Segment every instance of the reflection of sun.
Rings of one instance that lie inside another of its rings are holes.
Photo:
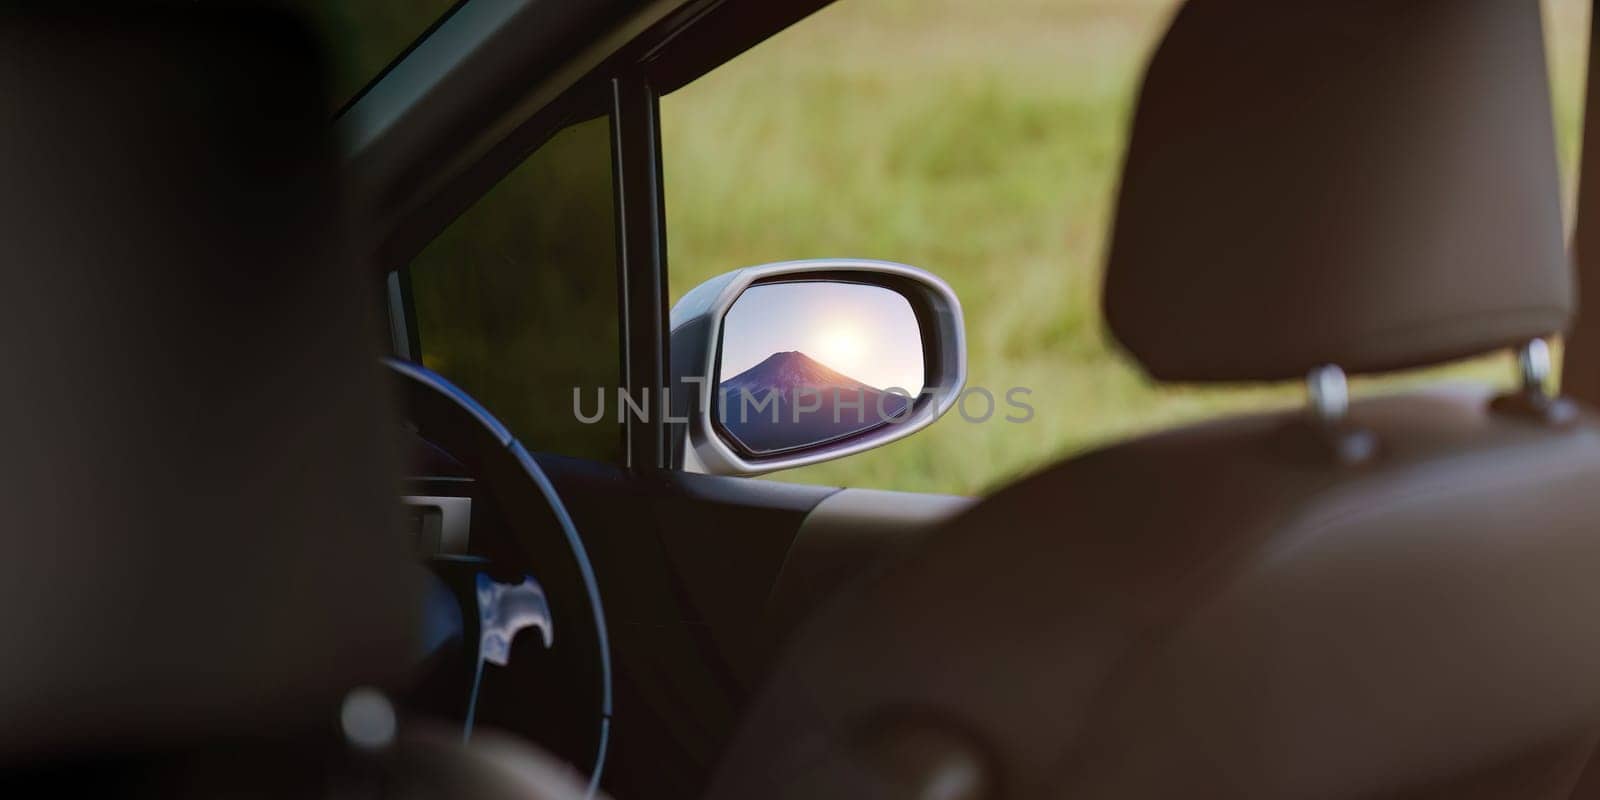
[[[863,344],[856,330],[848,325],[834,324],[824,330],[819,345],[818,358],[833,369],[845,372],[855,368],[862,355]]]

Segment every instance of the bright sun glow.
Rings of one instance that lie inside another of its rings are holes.
[[[830,326],[823,332],[819,347],[818,358],[833,369],[849,374],[851,370],[857,368],[863,353],[863,344],[856,330],[848,325],[835,324]]]

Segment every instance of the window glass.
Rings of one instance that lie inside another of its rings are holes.
[[[1577,184],[1577,164],[1581,146],[1581,133],[1588,59],[1591,3],[1586,0],[1541,0],[1553,101],[1556,120],[1556,131],[1564,194],[1564,203],[1569,230],[1574,219]]]
[[[529,449],[620,462],[622,432],[615,414],[585,424],[574,414],[573,389],[582,388],[592,405],[595,391],[620,385],[619,301],[609,118],[597,118],[560,131],[507,176],[420,253],[407,269],[423,363],[458,384],[498,416]]]
[[[1227,412],[1302,403],[1299,385],[1203,388],[1156,385],[1120,352],[1105,333],[1099,309],[1100,280],[1128,119],[1145,61],[1179,0],[1001,0],[845,0],[831,5],[662,100],[664,172],[672,300],[712,275],[746,265],[801,258],[860,257],[902,261],[930,270],[952,284],[964,307],[969,349],[969,382],[1002,397],[1010,387],[1028,387],[1035,412],[1026,423],[970,422],[955,412],[905,440],[841,460],[776,474],[778,480],[976,495],[1059,458],[1130,436]],[[1570,203],[1578,140],[1588,15],[1586,0],[1544,0],[1562,166]],[[1512,373],[1508,358],[1496,357],[1449,368],[1447,374],[1506,382]],[[1385,381],[1437,379],[1434,371]]]

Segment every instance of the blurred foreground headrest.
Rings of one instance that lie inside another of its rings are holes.
[[[415,581],[402,543],[389,523],[397,486],[388,455],[392,436],[363,276],[343,263],[335,161],[328,143],[321,56],[302,26],[278,14],[209,11],[188,9],[105,14],[0,13],[0,303],[0,352],[6,372],[0,397],[0,481],[6,488],[5,555],[0,570],[0,762],[42,755],[154,747],[176,737],[262,731],[332,719],[338,698],[353,685],[382,682],[408,663]]]

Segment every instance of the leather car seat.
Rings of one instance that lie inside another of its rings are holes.
[[[1542,338],[1563,331],[1573,314],[1538,3],[1489,0],[1311,3],[1193,0],[1178,12],[1146,71],[1126,156],[1103,295],[1110,333],[1155,380],[1195,383],[1309,379],[1309,408],[1233,417],[1142,437],[1062,462],[997,492],[810,620],[781,659],[720,768],[711,797],[1100,798],[1560,798],[1600,794],[1591,761],[1600,710],[1600,419],[1546,392]],[[1439,389],[1347,402],[1343,376],[1417,367],[1499,350],[1522,352],[1526,385],[1500,398],[1480,389]]]
[[[65,10],[11,9],[0,27],[0,92],[7,114],[0,132],[0,297],[0,349],[7,372],[0,398],[0,480],[7,490],[6,552],[0,567],[0,788],[2,796],[303,797],[581,797],[583,786],[565,769],[515,743],[481,741],[474,748],[397,714],[382,692],[401,683],[417,657],[421,578],[397,523],[396,425],[380,365],[372,279],[348,262],[319,53],[308,31],[278,14],[151,4],[94,12],[72,3]]]

